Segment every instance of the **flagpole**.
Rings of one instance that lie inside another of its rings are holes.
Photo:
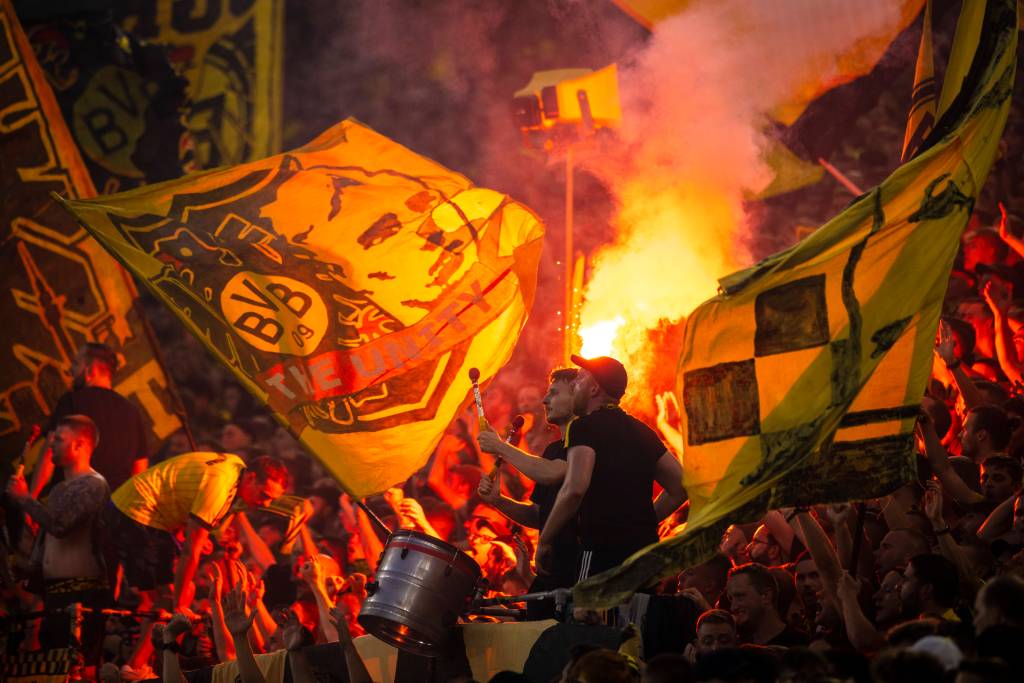
[[[565,222],[564,293],[563,322],[564,343],[563,366],[567,367],[571,366],[572,343],[573,275],[573,245],[574,201],[573,172],[573,147],[570,142],[566,149],[565,214]]]

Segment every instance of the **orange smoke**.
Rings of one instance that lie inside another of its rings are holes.
[[[608,184],[618,203],[615,242],[592,256],[577,323],[583,356],[614,355],[628,366],[631,390],[625,398],[633,406],[640,397],[650,407],[649,392],[672,388],[680,347],[657,337],[654,331],[684,319],[697,305],[716,294],[718,278],[752,262],[745,244],[748,228],[743,199],[762,190],[774,176],[764,160],[766,124],[771,114],[799,99],[812,82],[820,90],[856,76],[854,56],[874,63],[886,43],[906,24],[920,0],[864,0],[853,9],[845,0],[780,0],[770,3],[751,3],[746,0],[698,0],[680,14],[659,24],[645,49],[620,64],[619,83],[624,117],[617,149],[582,154],[581,164]]]

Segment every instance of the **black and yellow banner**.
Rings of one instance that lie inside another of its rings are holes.
[[[474,187],[468,179],[418,155],[351,119],[293,152],[90,201],[72,201],[67,204],[94,236],[160,298],[257,397],[266,402],[351,494],[362,496],[385,490],[420,468],[471,390],[467,370],[476,366],[484,379],[491,378],[509,357],[533,300],[543,229],[533,212],[496,191]]]
[[[164,47],[176,70],[187,78],[190,107],[186,121],[194,147],[196,168],[203,169],[238,164],[275,154],[281,150],[281,133],[284,33],[283,22],[284,0],[210,0],[200,3],[189,0],[133,0],[119,5],[117,18],[121,26],[133,35]]]
[[[144,184],[179,177],[192,168],[192,146],[185,124],[188,82],[176,73],[162,47],[144,42],[124,31],[108,16],[55,17],[27,25],[26,32],[95,186],[103,193],[117,192]]]
[[[134,304],[134,290],[126,273],[49,195],[53,191],[75,199],[94,196],[93,184],[62,119],[59,108],[8,0],[0,0],[0,227],[3,236],[0,245],[0,316],[5,326],[0,349],[0,450],[9,457],[18,453],[33,424],[45,424],[51,408],[70,383],[70,366],[76,350],[84,341],[101,341],[114,348],[124,362],[115,379],[117,390],[143,408],[153,447],[181,426],[171,411],[165,375],[155,359]]]
[[[873,498],[889,493],[916,476],[913,429],[931,368],[936,325],[961,235],[991,166],[1009,112],[1016,64],[1017,0],[989,0],[984,10],[980,41],[972,52],[952,50],[969,61],[960,90],[918,155],[824,226],[792,248],[720,281],[722,293],[698,307],[687,320],[678,378],[684,409],[684,482],[692,505],[684,534],[640,551],[622,565],[576,586],[577,605],[600,608],[617,604],[641,587],[700,562],[716,550],[726,525],[757,520],[770,508]]]

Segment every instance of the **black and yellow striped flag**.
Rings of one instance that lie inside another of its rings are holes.
[[[906,161],[915,154],[935,124],[937,101],[937,91],[933,61],[932,38],[931,0],[927,1],[923,15],[922,32],[917,59],[910,106],[901,156],[901,161]]]
[[[753,522],[771,508],[874,498],[889,493],[916,476],[912,429],[931,368],[936,325],[961,235],[992,164],[1010,108],[1016,62],[1017,0],[988,0],[981,33],[987,38],[964,56],[971,62],[961,89],[916,157],[796,246],[721,280],[721,294],[699,306],[688,318],[678,372],[684,432],[684,481],[691,503],[688,526],[681,535],[639,551],[620,566],[575,586],[577,606],[604,607],[619,604],[636,590],[706,559],[717,549],[723,530],[731,523]]]

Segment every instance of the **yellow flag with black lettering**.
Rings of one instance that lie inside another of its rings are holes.
[[[267,403],[352,495],[363,496],[389,488],[420,468],[470,393],[469,368],[478,367],[483,379],[491,378],[511,354],[533,299],[543,228],[534,213],[501,193],[486,189],[350,119],[293,152],[88,201],[66,203],[95,237],[153,291],[253,394]]]
[[[619,603],[637,589],[710,557],[728,524],[755,521],[771,508],[873,498],[889,493],[916,476],[912,432],[931,367],[936,326],[959,239],[993,161],[1010,107],[1016,62],[1017,0],[988,0],[981,33],[987,37],[966,58],[972,60],[961,89],[916,157],[796,246],[720,281],[721,294],[699,306],[687,320],[678,376],[684,410],[684,481],[691,503],[687,528],[681,535],[639,551],[621,566],[575,586],[577,605],[601,608]]]
[[[135,291],[129,276],[49,195],[55,190],[72,199],[95,196],[90,176],[61,114],[58,103],[8,0],[0,0],[0,236],[0,318],[5,322],[4,341],[0,355],[0,452],[5,462],[20,452],[34,425],[46,426],[52,409],[71,382],[71,367],[77,349],[86,341],[102,342],[113,348],[121,362],[113,387],[143,411],[151,450],[180,427],[164,373],[149,342],[144,321],[135,305]]]

